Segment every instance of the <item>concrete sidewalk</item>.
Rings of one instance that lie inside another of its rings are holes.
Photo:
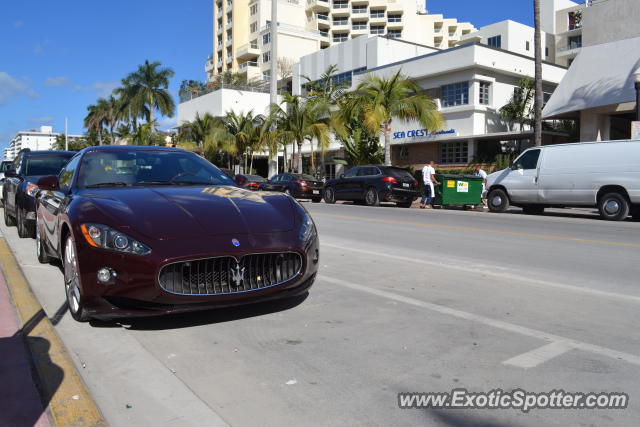
[[[0,426],[33,426],[44,427],[49,426],[48,419],[40,399],[39,394],[32,376],[31,359],[26,346],[25,338],[28,334],[23,332],[19,325],[17,314],[11,300],[10,294],[3,274],[0,273],[0,381]],[[40,345],[49,345],[44,338],[28,338],[41,341]]]

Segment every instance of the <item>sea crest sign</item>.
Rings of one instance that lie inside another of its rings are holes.
[[[454,129],[435,131],[437,132],[430,132],[425,129],[414,129],[416,130],[401,131],[393,133],[393,139],[395,140],[399,139],[414,138],[424,137],[428,138],[432,138],[441,135],[456,134],[456,130]]]

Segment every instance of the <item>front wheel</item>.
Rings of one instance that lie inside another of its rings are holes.
[[[75,245],[73,238],[69,236],[66,241],[64,249],[64,270],[65,292],[68,306],[71,314],[74,319],[79,322],[85,322],[89,320],[89,316],[84,307],[83,303],[79,269]]]
[[[36,252],[38,260],[41,264],[47,264],[50,262],[50,258],[47,254],[44,246],[44,242],[42,239],[42,233],[37,220],[35,229],[36,239]]]
[[[335,194],[335,190],[331,187],[327,187],[324,192],[324,199],[325,203],[330,204],[335,204],[336,200]]]
[[[378,193],[376,189],[372,187],[371,187],[366,190],[364,200],[366,205],[369,206],[378,206],[379,204],[379,200]]]
[[[621,194],[616,192],[604,194],[598,201],[598,207],[601,217],[606,220],[615,221],[620,221],[626,219],[629,214],[630,209],[630,205],[626,197]]]
[[[25,213],[23,209],[16,207],[16,220],[18,235],[21,238],[26,238],[31,237],[30,228],[26,222]]]
[[[503,190],[498,188],[490,191],[488,197],[488,205],[491,212],[501,213],[506,211],[510,205],[509,199],[507,193]]]

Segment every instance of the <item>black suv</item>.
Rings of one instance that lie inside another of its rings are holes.
[[[409,208],[413,201],[419,197],[418,181],[406,170],[401,168],[389,166],[366,165],[353,167],[337,179],[326,181],[324,188],[324,199],[326,203],[334,203],[338,200],[345,200],[364,203],[369,206],[375,206],[382,202],[395,202],[399,207]]]
[[[36,184],[40,177],[50,175],[58,175],[67,162],[76,153],[64,151],[31,151],[27,149],[19,152],[13,162],[11,169],[5,172],[5,180],[3,186],[4,219],[7,226],[17,225],[19,237],[33,237],[35,228],[35,197],[39,189]]]
[[[291,173],[284,173],[275,176],[259,185],[259,190],[266,191],[279,191],[298,199],[310,199],[315,203],[322,201],[323,191],[323,183],[310,175]]]

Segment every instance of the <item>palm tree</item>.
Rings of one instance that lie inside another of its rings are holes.
[[[295,142],[298,151],[297,164],[297,169],[298,173],[303,173],[303,165],[301,151],[303,143],[307,140],[312,144],[315,138],[322,146],[328,145],[330,127],[327,123],[328,112],[327,105],[322,103],[306,101],[298,95],[292,95],[288,93],[283,93],[283,100],[281,105],[272,105],[272,114],[276,121],[278,128],[282,133],[282,137],[285,142]],[[314,160],[312,156],[312,169],[315,169]]]
[[[110,143],[112,144],[115,142],[114,135],[115,137],[114,130],[120,120],[121,116],[121,105],[120,100],[111,95],[106,99],[100,98],[98,101],[98,107],[104,112],[105,120],[105,125],[109,128]]]
[[[157,109],[163,115],[171,117],[174,115],[175,105],[173,99],[168,90],[169,80],[175,73],[169,68],[161,68],[161,63],[157,61],[150,63],[147,59],[144,64],[139,66],[137,71],[130,74],[122,80],[123,86],[128,89],[125,92],[128,102],[138,106],[142,105],[147,108],[147,123],[151,123],[151,130],[153,133],[155,126],[155,114]]]
[[[540,15],[540,0],[534,0],[534,14],[535,34],[534,38],[535,60],[535,87],[534,110],[534,141],[536,146],[540,146],[542,142],[542,110],[543,102],[542,79],[542,53],[541,38]]]
[[[253,129],[255,125],[255,118],[252,111],[237,114],[233,111],[228,111],[223,117],[215,118],[211,130],[205,140],[205,148],[219,150],[235,156],[241,160],[244,158],[244,166],[243,173],[246,170],[247,164],[246,154],[251,145]]]
[[[534,81],[525,76],[518,81],[518,85],[514,90],[512,96],[507,104],[500,108],[499,113],[502,119],[508,123],[510,128],[512,128],[514,122],[520,124],[520,131],[523,131],[526,124],[531,124],[532,108],[532,101],[534,97]]]
[[[121,118],[131,124],[133,133],[137,131],[139,118],[148,118],[150,113],[149,110],[144,102],[144,99],[136,97],[135,90],[129,78],[122,79],[122,86],[115,89],[114,94],[120,101],[120,114]]]
[[[364,116],[364,126],[374,134],[378,134],[382,128],[384,136],[384,152],[385,165],[391,166],[391,152],[390,148],[392,129],[392,120],[397,119],[405,121],[416,121],[428,131],[434,131],[441,128],[443,124],[443,118],[437,110],[437,106],[433,100],[422,93],[422,89],[416,84],[398,71],[395,75],[388,79],[370,74],[355,88],[355,95],[341,116],[343,120],[354,116],[349,110],[356,108],[362,108]]]
[[[105,125],[107,125],[108,119],[107,115],[108,115],[106,107],[107,103],[104,99],[100,98],[95,105],[89,105],[87,108],[88,113],[84,120],[84,125],[90,133],[94,132],[98,134],[99,145],[103,145],[102,133]]]
[[[195,118],[192,122],[184,123],[182,126],[184,131],[197,146],[200,151],[204,151],[205,140],[210,133],[214,125],[215,119],[211,114],[205,113],[202,117],[197,112]]]
[[[274,122],[272,116],[259,115],[255,117],[254,124],[251,135],[250,153],[251,157],[249,171],[253,171],[253,161],[255,152],[266,151],[270,153],[278,153],[279,132],[277,128],[273,126]]]

